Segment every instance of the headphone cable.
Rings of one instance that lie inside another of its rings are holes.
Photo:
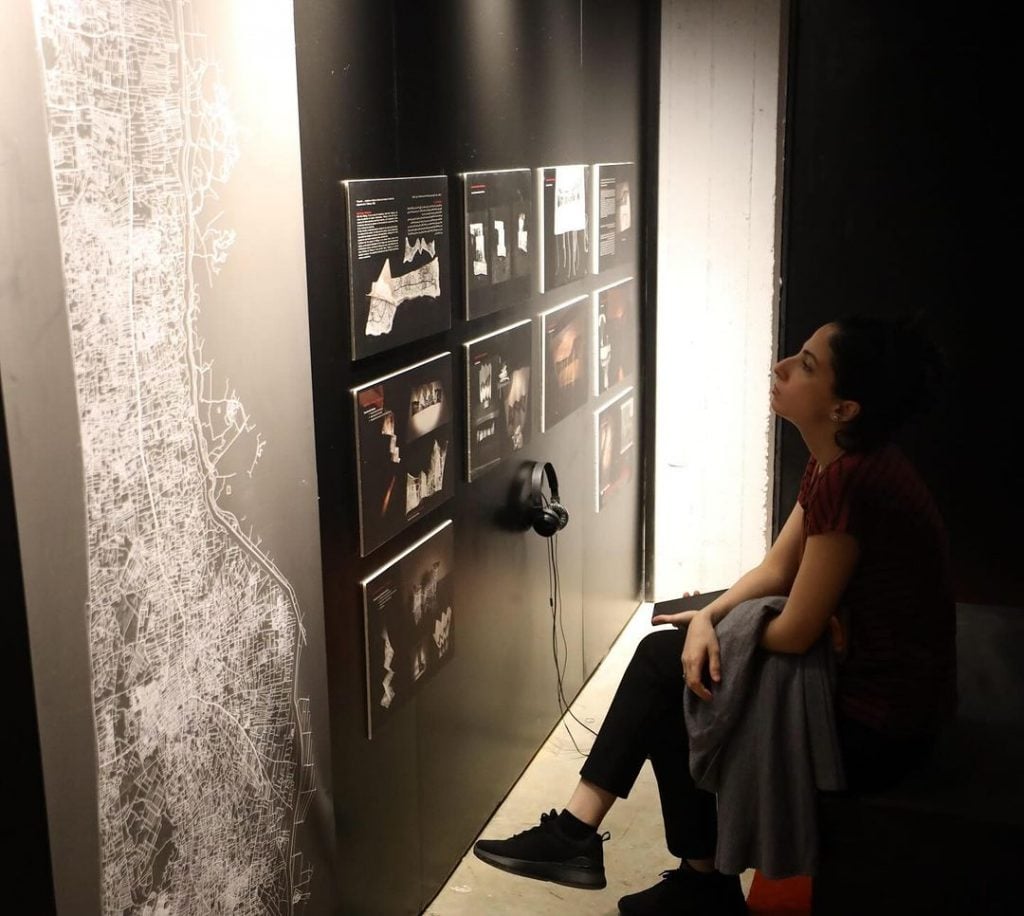
[[[588,756],[588,752],[582,751],[564,718],[566,714],[592,735],[596,737],[596,732],[574,714],[565,694],[564,681],[568,653],[567,640],[565,635],[561,596],[560,576],[557,559],[557,533],[550,538],[548,545],[549,603],[552,613],[552,649],[556,678],[556,696],[560,712],[563,716],[563,724],[577,753],[584,757]],[[563,648],[563,659],[559,660],[558,638],[560,634]]]

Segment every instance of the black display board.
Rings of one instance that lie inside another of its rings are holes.
[[[637,409],[634,388],[628,388],[617,397],[594,412],[596,472],[595,507],[598,512],[602,511],[611,497],[628,487],[636,472]]]
[[[636,370],[637,336],[636,283],[632,277],[594,291],[595,386],[594,393],[599,395],[622,382],[633,377]]]
[[[558,537],[563,619],[568,647],[563,685],[573,695],[637,606],[640,580],[639,485],[616,495],[600,515],[593,514],[593,412],[582,407],[545,434],[535,428],[525,446],[466,484],[462,463],[465,445],[465,342],[540,313],[628,274],[644,276],[642,264],[540,295],[540,232],[534,230],[532,296],[471,321],[465,321],[464,263],[452,264],[453,325],[444,332],[353,363],[349,357],[348,266],[344,252],[346,215],[338,180],[368,176],[448,174],[455,252],[461,252],[464,227],[461,176],[470,172],[532,167],[550,164],[637,160],[641,185],[650,167],[642,161],[650,122],[640,113],[649,81],[656,98],[656,67],[649,69],[647,22],[658,20],[648,4],[582,4],[574,0],[523,0],[493,6],[473,0],[436,0],[430,3],[296,3],[307,249],[329,649],[338,841],[338,913],[422,913],[559,718],[551,653],[546,542],[524,525],[512,499],[521,492],[521,474],[528,462],[550,460],[557,466],[561,495],[574,520]],[[444,351],[458,353],[452,421],[457,448],[447,459],[456,478],[453,498],[411,523],[369,556],[360,555],[352,388]],[[368,740],[363,601],[357,583],[450,516],[455,538],[456,653],[436,677]],[[539,414],[540,335],[535,329],[531,389],[535,425]],[[384,861],[403,881],[373,881]],[[534,224],[539,227],[537,198],[532,199]]]
[[[592,253],[591,249],[592,195],[589,185],[590,165],[567,165],[542,168],[538,173],[540,209],[542,216],[542,260],[543,268],[540,291],[544,292],[584,278],[591,272]]]
[[[631,263],[635,252],[635,239],[634,200],[639,200],[639,190],[636,185],[636,171],[634,162],[596,164],[594,168],[594,196],[593,209],[596,214],[597,232],[596,242],[592,247],[594,273]]]
[[[366,555],[413,522],[451,497],[454,491],[453,476],[448,466],[452,440],[453,383],[451,353],[446,353],[366,384],[352,390],[356,418],[361,554]]]
[[[467,478],[472,481],[507,457],[524,448],[530,442],[532,427],[532,321],[528,319],[513,325],[465,343],[467,390]]]
[[[541,314],[541,331],[543,346],[543,358],[541,384],[542,412],[541,430],[545,433],[587,402],[589,391],[590,339],[588,332],[588,297],[580,296]]]
[[[392,715],[409,701],[454,655],[454,528],[450,519],[362,581],[366,646],[367,702],[367,735],[371,738],[387,723]]]
[[[450,245],[447,202],[447,177],[427,176],[343,181],[348,221],[348,257],[350,284],[351,350],[353,359],[360,359],[451,328]]]
[[[463,175],[464,215],[465,318],[472,319],[486,315],[528,299],[532,292],[533,261],[532,174],[531,169],[515,169],[492,172],[471,172]]]

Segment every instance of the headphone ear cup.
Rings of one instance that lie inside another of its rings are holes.
[[[561,528],[559,516],[548,507],[538,507],[534,513],[532,521],[533,530],[540,535],[544,537],[552,537]]]
[[[552,512],[557,518],[557,529],[560,530],[565,528],[569,520],[569,516],[567,511],[559,502],[553,502],[548,506],[548,510]]]

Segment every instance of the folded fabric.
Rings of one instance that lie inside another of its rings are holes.
[[[718,839],[715,864],[720,871],[734,875],[754,867],[770,878],[815,874],[818,858],[817,791],[838,791],[845,787],[833,702],[837,663],[827,634],[805,655],[766,652],[759,645],[766,623],[781,611],[785,597],[749,600],[736,606],[715,628],[721,649],[722,681],[713,687],[713,699],[704,702],[688,690],[683,705],[690,742],[690,769],[697,786],[718,795]]]

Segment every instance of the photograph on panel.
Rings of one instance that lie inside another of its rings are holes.
[[[530,441],[531,417],[532,320],[526,320],[465,343],[467,371],[467,474],[470,481],[526,445]]]
[[[352,359],[360,359],[451,328],[450,250],[447,205],[447,179],[444,175],[423,177],[353,180],[343,182],[347,209]]]
[[[542,215],[543,269],[542,293],[587,276],[591,267],[591,196],[588,192],[589,165],[571,165],[545,168],[540,171],[540,195]]]
[[[589,297],[581,296],[541,314],[541,329],[543,345],[542,387],[542,431],[546,431],[588,401],[588,370],[589,362],[588,309]]]
[[[454,528],[450,519],[362,582],[366,655],[368,737],[372,738],[397,710],[407,703],[450,659],[453,653],[453,600]]]
[[[465,317],[472,320],[527,300],[532,292],[532,252],[530,238],[532,215],[532,172],[527,168],[490,172],[473,172],[464,174],[466,294]]]
[[[596,374],[595,394],[599,395],[634,375],[637,357],[637,331],[636,284],[632,277],[614,284],[597,290],[594,294],[595,339],[597,358],[595,362]]]
[[[635,164],[631,162],[617,163],[603,163],[595,166],[595,207],[597,214],[597,239],[593,249],[595,272],[634,263],[636,252],[635,220],[633,202],[637,197]]]
[[[636,424],[635,419],[636,402],[634,389],[631,387],[594,413],[596,479],[595,504],[598,512],[602,511],[614,494],[630,484],[634,477]]]
[[[454,481],[446,466],[450,451],[452,432],[452,358],[449,352],[352,390],[356,424],[361,554],[365,555],[449,498],[454,493]]]

